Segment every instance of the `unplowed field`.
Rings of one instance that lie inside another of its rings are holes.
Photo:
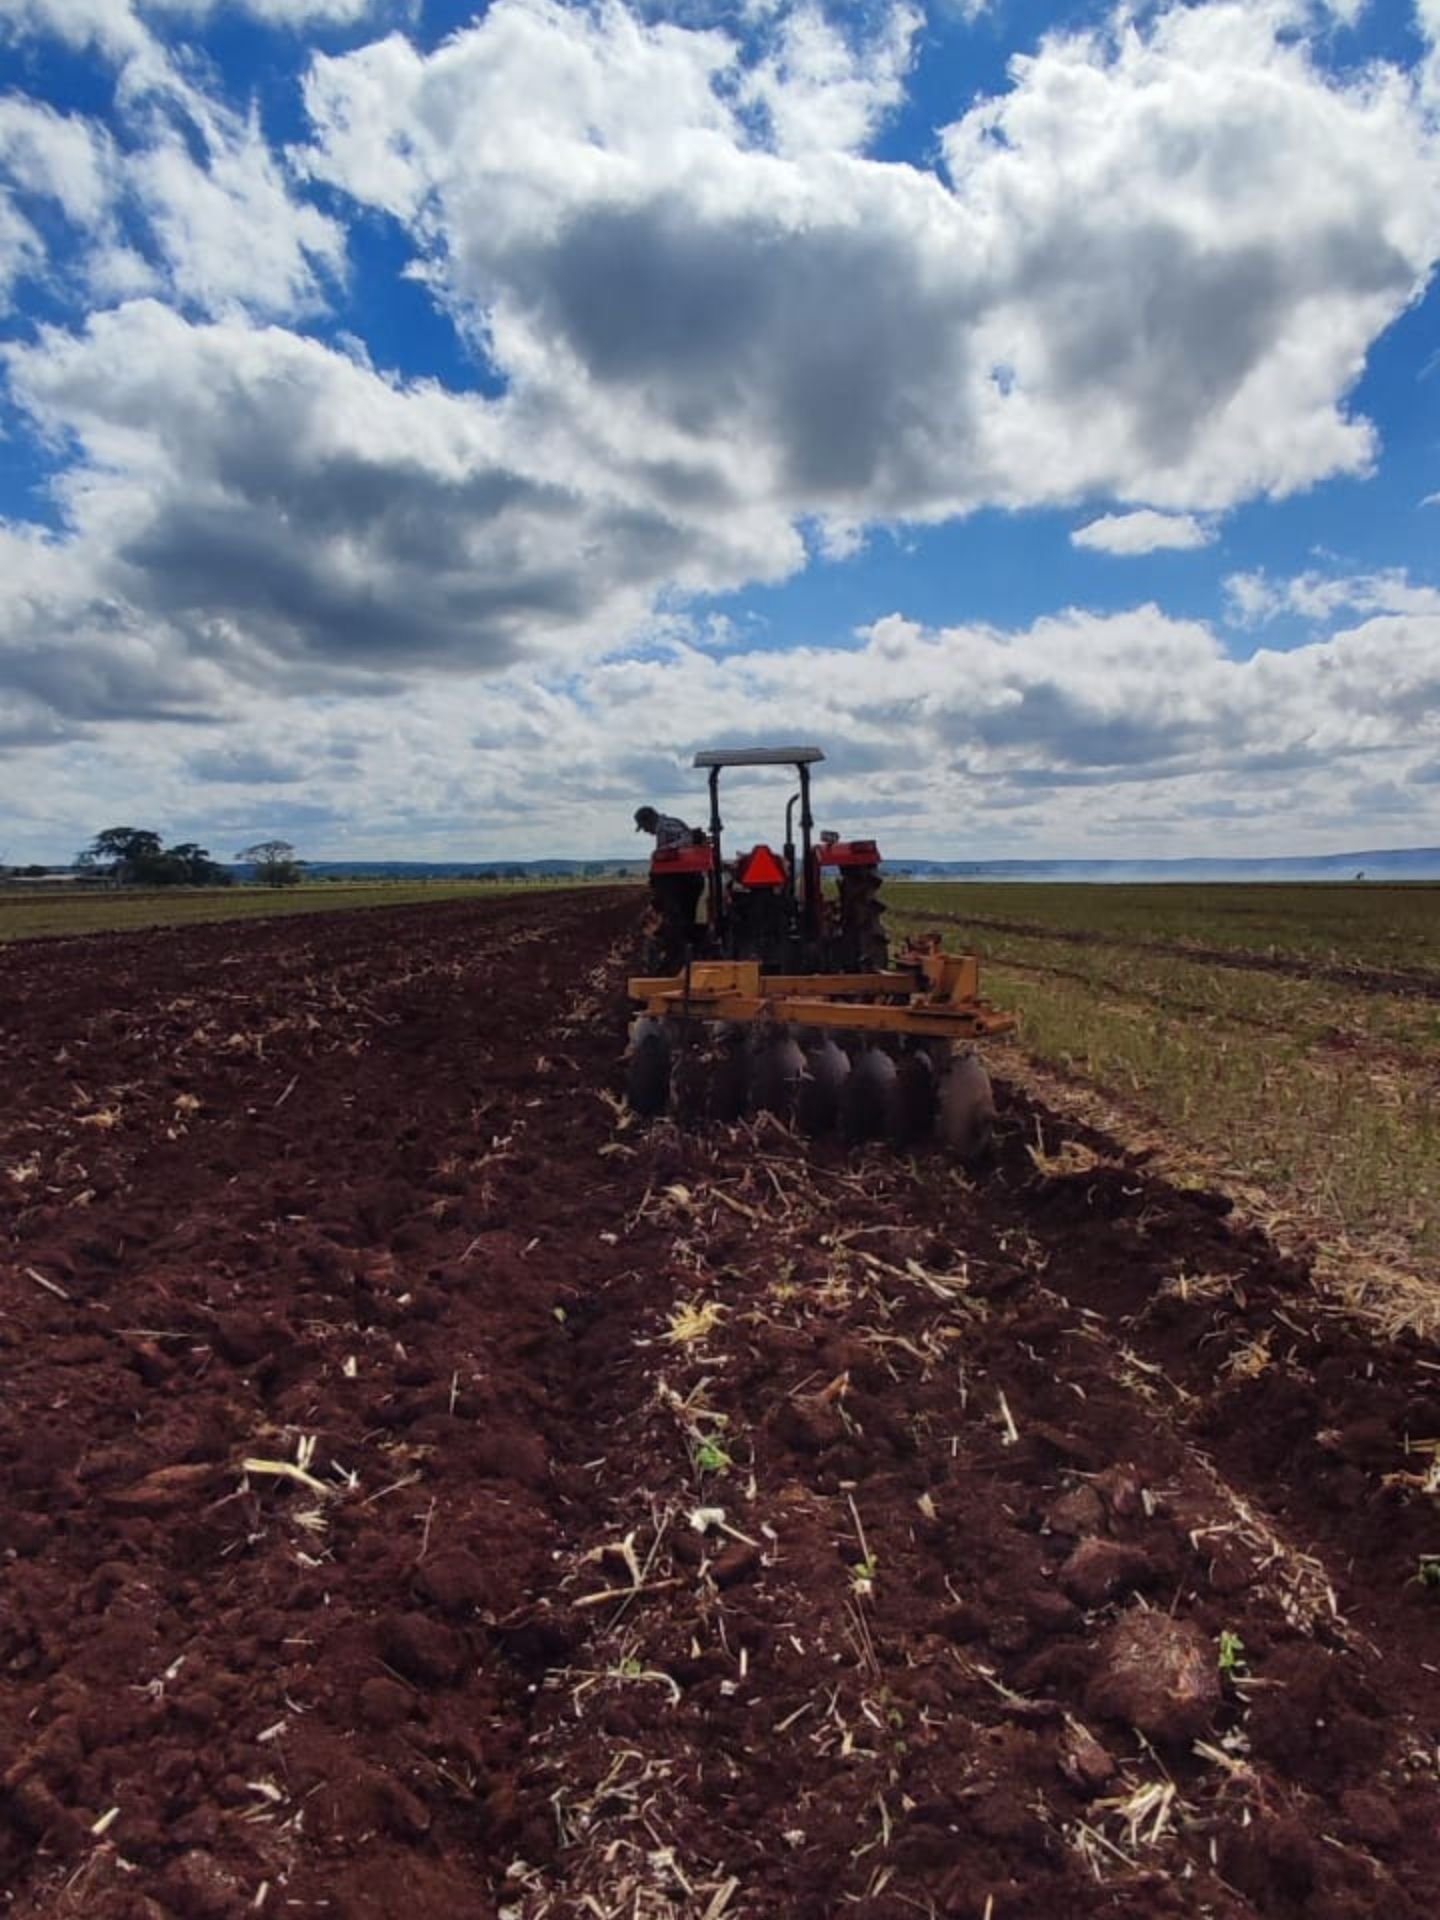
[[[1003,1087],[1000,1150],[970,1179],[939,1160],[800,1143],[770,1121],[699,1136],[626,1124],[615,1102],[634,894],[592,892],[15,946],[0,955],[0,1261],[0,1901],[6,1914],[104,1920],[609,1916],[1022,1920],[1028,1916],[1430,1916],[1440,1841],[1440,1593],[1434,1585],[1440,1353],[1416,1343],[1379,1347],[1311,1295],[1304,1270],[1228,1219],[1223,1198],[1169,1188],[1098,1135],[1077,1137]]]

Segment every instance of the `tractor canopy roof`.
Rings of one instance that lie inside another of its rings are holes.
[[[823,751],[816,746],[784,746],[778,747],[723,748],[696,752],[693,765],[697,768],[751,767],[755,766],[806,765],[825,759]]]

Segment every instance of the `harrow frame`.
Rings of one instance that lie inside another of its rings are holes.
[[[758,960],[696,961],[675,975],[631,977],[627,990],[638,1011],[657,1018],[737,1023],[772,1022],[806,1028],[952,1039],[978,1039],[1014,1031],[1015,1017],[991,1007],[979,994],[979,964],[976,956],[945,953],[936,945],[907,948],[893,968],[871,973],[764,973]]]

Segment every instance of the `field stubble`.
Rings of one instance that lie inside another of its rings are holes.
[[[1295,1216],[1297,1227],[1399,1265],[1432,1269],[1440,1249],[1440,887],[1069,887],[902,885],[890,889],[892,927],[913,932],[934,925],[983,954],[987,992],[1021,1016],[1020,1056],[1107,1101],[1122,1131],[1155,1138],[1175,1166],[1191,1155],[1206,1175],[1260,1190],[1262,1210]]]

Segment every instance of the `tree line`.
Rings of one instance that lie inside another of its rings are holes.
[[[231,885],[235,877],[230,868],[214,860],[207,849],[189,841],[167,846],[156,832],[121,826],[102,830],[75,858],[78,869],[99,874],[119,884],[155,887],[178,886],[210,887]],[[263,885],[288,886],[300,883],[304,867],[291,844],[280,839],[256,843],[236,854],[235,861],[253,867],[256,881]]]

